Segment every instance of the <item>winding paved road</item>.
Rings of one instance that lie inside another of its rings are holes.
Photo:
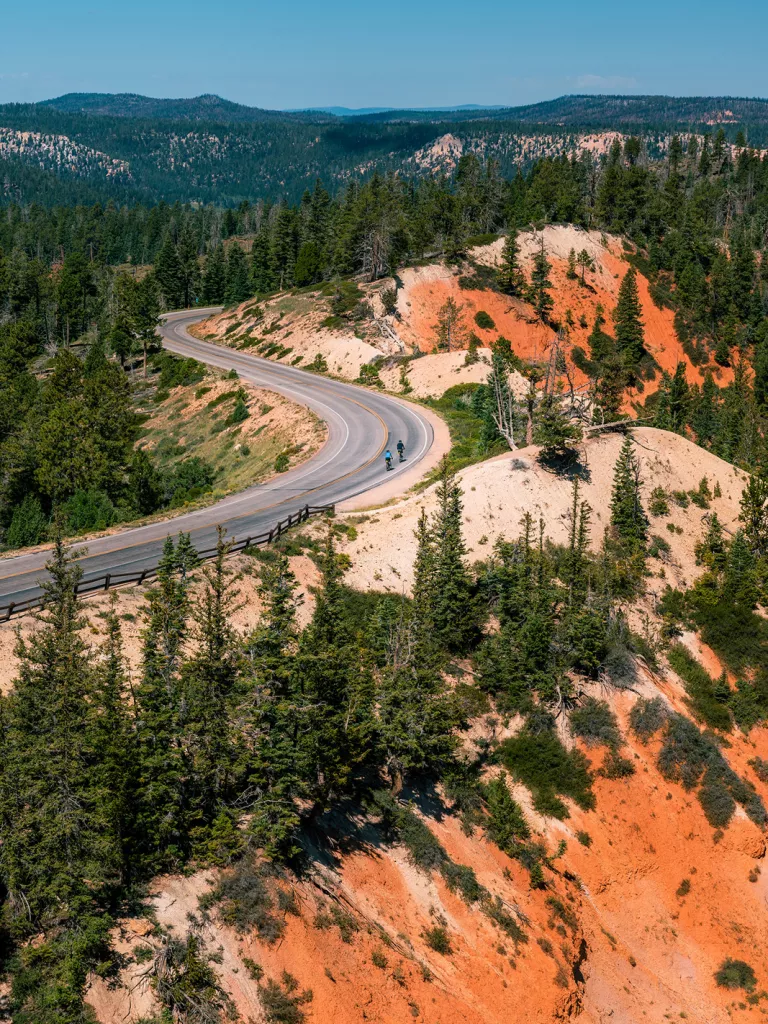
[[[215,546],[217,525],[223,525],[232,539],[258,535],[306,504],[319,505],[339,502],[375,487],[411,467],[425,456],[433,442],[432,426],[415,406],[380,394],[193,338],[186,328],[215,309],[169,313],[160,331],[165,349],[225,370],[235,369],[244,381],[275,391],[315,412],[328,426],[328,440],[319,453],[299,467],[197,511],[75,545],[75,551],[88,549],[81,559],[85,581],[109,573],[139,572],[156,564],[165,538],[181,531],[190,533],[193,544],[200,550]],[[41,551],[0,560],[0,605],[24,602],[39,595],[39,580],[49,553]],[[404,443],[408,459],[388,474],[382,457],[386,446],[394,447],[399,437]]]

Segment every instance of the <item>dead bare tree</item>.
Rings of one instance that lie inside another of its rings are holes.
[[[493,410],[493,418],[497,429],[507,442],[511,450],[517,450],[519,446],[515,439],[515,421],[516,401],[509,380],[507,368],[501,356],[495,353],[492,362],[492,367],[488,382],[493,394],[494,401]]]

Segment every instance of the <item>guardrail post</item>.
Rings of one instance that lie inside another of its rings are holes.
[[[232,550],[244,549],[255,543],[256,545],[269,544],[281,537],[283,532],[292,526],[306,521],[314,515],[335,512],[335,503],[318,506],[311,506],[307,503],[295,513],[290,513],[286,520],[281,520],[266,534],[261,534],[255,537],[250,536],[233,544]],[[20,608],[17,602],[12,602],[6,607],[0,607],[0,621],[9,621],[18,606],[20,612],[45,605],[40,599],[33,599],[28,602],[23,602]],[[75,590],[76,594],[94,592],[100,585],[100,577],[77,584]],[[140,586],[148,579],[156,576],[156,566],[141,571],[133,580],[125,578],[124,583],[134,582]],[[112,577],[130,576],[126,573],[107,573],[103,578],[105,591],[111,589]],[[200,552],[199,557],[202,562],[217,553],[213,550]],[[89,584],[95,584],[93,588],[89,590]]]

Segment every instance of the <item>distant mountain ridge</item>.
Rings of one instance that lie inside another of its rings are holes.
[[[205,94],[191,98],[168,99],[148,97],[138,94],[70,93],[36,104],[42,107],[49,107],[64,113],[79,113],[99,116],[167,120],[183,120],[210,121],[220,123],[255,123],[279,120],[293,119],[293,111],[276,111],[243,105],[212,94]],[[319,111],[302,111],[303,115],[320,115]]]
[[[119,203],[191,202],[232,206],[261,199],[295,201],[320,178],[332,192],[345,187],[351,178],[364,179],[374,173],[413,175],[451,173],[463,157],[492,158],[507,178],[542,158],[588,152],[600,160],[617,136],[642,135],[649,159],[662,158],[673,134],[723,131],[732,144],[742,130],[751,146],[768,150],[768,100],[730,97],[571,96],[523,107],[371,111],[276,111],[242,105],[209,94],[187,99],[160,99],[131,94],[72,93],[40,103],[0,105],[0,206],[37,202],[47,205],[112,201]]]
[[[531,124],[609,128],[630,126],[683,127],[692,125],[741,124],[768,125],[768,99],[735,97],[680,97],[645,95],[639,96],[576,94],[524,106],[479,105],[475,104],[405,108],[374,107],[357,109],[340,106],[313,107],[287,110],[272,110],[244,105],[210,94],[189,98],[169,99],[148,97],[136,94],[70,93],[31,106],[52,108],[64,113],[78,113],[96,116],[166,120],[189,120],[231,124],[273,122],[289,120],[310,123],[357,119],[373,121],[495,120]]]

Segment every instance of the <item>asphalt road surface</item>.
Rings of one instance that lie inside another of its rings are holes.
[[[268,531],[274,524],[305,505],[321,505],[339,502],[371,489],[405,471],[423,458],[433,443],[432,426],[416,407],[371,391],[193,338],[186,328],[214,310],[198,310],[168,314],[160,330],[165,349],[225,370],[235,369],[244,381],[275,391],[310,409],[328,425],[328,441],[314,457],[295,469],[197,511],[75,545],[86,581],[110,573],[140,572],[156,566],[165,538],[181,531],[189,534],[198,551],[215,546],[217,524],[225,527],[229,538],[236,540]],[[0,607],[37,597],[49,552],[43,551],[0,559]],[[399,438],[405,443],[406,461],[387,472],[383,455],[387,446],[393,450]]]

